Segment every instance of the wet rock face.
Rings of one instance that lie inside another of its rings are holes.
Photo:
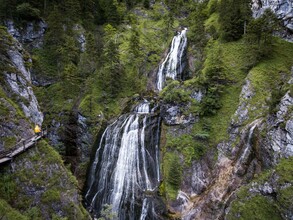
[[[165,124],[168,125],[176,125],[194,123],[195,121],[194,115],[193,117],[192,114],[186,115],[185,115],[181,109],[181,107],[177,105],[166,104],[161,107],[161,115]]]
[[[231,124],[231,128],[235,128],[234,129],[242,125],[244,122],[245,121],[249,119],[248,112],[249,106],[250,108],[249,101],[254,95],[254,93],[253,88],[249,79],[246,79],[239,98],[240,100],[238,107],[233,117]]]
[[[79,113],[78,112],[77,126],[78,124],[77,137],[77,145],[80,146],[81,155],[80,156],[81,161],[88,161],[90,157],[91,151],[92,150],[88,147],[91,146],[92,146],[94,142],[94,136],[89,131],[89,126],[87,123],[87,118],[82,115]]]
[[[47,28],[47,24],[43,21],[42,20],[34,22],[27,22],[26,26],[21,28],[16,27],[15,23],[11,20],[7,20],[4,25],[8,28],[8,32],[16,39],[20,42],[25,44],[29,44],[32,48],[40,48],[43,44],[43,39],[45,32]]]
[[[286,38],[291,41],[293,40],[292,32],[293,32],[293,4],[291,0],[252,0],[252,6],[253,16],[256,18],[261,16],[266,9],[271,9],[276,15],[280,20],[282,20],[284,27],[286,27],[289,31],[285,37]]]

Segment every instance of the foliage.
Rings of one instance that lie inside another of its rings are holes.
[[[164,88],[160,94],[160,98],[164,99],[162,100],[168,103],[178,103],[182,104],[183,103],[187,103],[191,101],[190,94],[190,92],[186,91],[182,88],[181,89],[179,81],[173,80],[170,84],[165,87]]]
[[[222,0],[219,5],[218,8],[219,14],[220,32],[220,36],[222,40],[227,41],[232,41],[240,39],[244,33],[246,24],[249,20],[251,15],[250,2],[251,1],[245,0]]]
[[[180,152],[184,157],[185,166],[186,165],[190,165],[192,161],[198,160],[199,159],[203,156],[206,151],[207,145],[209,138],[209,134],[206,130],[201,133],[191,134],[182,135],[174,138],[170,137],[168,137],[167,142],[167,147],[173,150],[176,150]]]
[[[291,175],[293,170],[292,168],[293,158],[289,157],[288,159],[282,159],[275,169],[269,170],[265,172],[256,178],[252,183],[247,186],[243,187],[238,191],[236,200],[232,202],[231,208],[227,216],[227,219],[283,219],[283,217],[287,215],[288,211],[291,211],[293,206],[293,188],[292,186],[293,180]],[[271,181],[275,181],[274,186],[275,196],[271,197],[269,194],[265,196],[261,194],[250,194],[249,189],[252,185],[263,184]]]
[[[205,66],[202,72],[203,76],[202,83],[206,90],[206,94],[202,101],[201,106],[200,115],[212,115],[216,114],[217,110],[221,108],[222,105],[220,101],[220,97],[223,92],[224,85],[227,84],[227,78],[223,62],[222,61],[222,52],[218,44],[216,42],[212,46],[205,62]]]
[[[256,220],[267,219],[278,220],[283,218],[281,216],[277,209],[270,200],[264,197],[260,196],[256,196],[254,197],[243,204],[243,203],[233,204],[233,209],[229,213],[227,217],[227,219],[239,219],[243,220],[248,219],[252,219]]]
[[[247,32],[245,35],[245,41],[247,45],[247,53],[249,57],[248,63],[253,66],[263,59],[269,56],[273,51],[273,47],[274,39],[272,35],[274,31],[277,31],[279,26],[279,22],[276,16],[271,10],[267,9],[261,17],[256,19],[251,20],[247,26]]]
[[[17,5],[16,10],[16,11],[18,14],[20,18],[29,20],[38,19],[40,18],[40,10],[37,9],[32,7],[29,3],[23,3],[19,5]]]
[[[163,162],[164,167],[163,167],[165,175],[166,181],[164,181],[164,189],[166,193],[168,198],[172,200],[175,200],[182,181],[182,168],[178,154],[169,152],[164,155],[164,164]]]
[[[205,21],[207,18],[206,9],[205,11],[207,1],[204,1],[200,2],[194,2],[192,5],[191,11],[188,18],[189,24],[189,28],[188,35],[190,39],[190,40],[198,49],[203,50],[207,43],[208,39],[207,40],[207,35],[205,29]]]
[[[18,210],[12,208],[5,200],[1,199],[0,200],[0,219],[19,220],[27,220],[31,219],[27,217],[26,216],[21,214]]]
[[[100,76],[100,85],[103,91],[107,92],[107,96],[113,98],[117,96],[121,88],[121,83],[123,79],[124,75],[124,71],[122,65],[120,64],[119,51],[119,45],[116,39],[117,35],[116,30],[114,27],[109,24],[104,27],[105,34],[104,38],[105,42],[103,50],[103,54],[102,58],[103,62],[103,67],[101,71],[99,72]]]
[[[117,218],[117,214],[112,212],[112,206],[107,204],[105,205],[104,205],[102,210],[100,214],[101,217],[97,219],[100,220],[109,220]]]

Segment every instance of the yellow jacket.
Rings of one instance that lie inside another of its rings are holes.
[[[35,134],[36,133],[40,133],[41,131],[41,129],[37,124],[34,129]]]

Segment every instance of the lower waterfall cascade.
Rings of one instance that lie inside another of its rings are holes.
[[[150,103],[145,100],[134,109],[133,113],[122,115],[113,123],[107,127],[103,134],[93,162],[90,170],[88,182],[88,189],[85,196],[86,203],[94,213],[98,215],[105,205],[110,205],[113,213],[117,219],[157,219],[153,199],[150,195],[156,192],[160,182],[159,155],[160,117],[154,114],[150,107]]]

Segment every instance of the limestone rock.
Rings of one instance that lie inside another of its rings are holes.
[[[7,52],[11,63],[15,67],[15,71],[11,72],[4,72],[7,84],[8,84],[12,93],[19,97],[18,101],[23,111],[28,118],[35,124],[41,125],[43,121],[43,114],[40,110],[40,108],[31,86],[31,75],[29,69],[24,65],[31,62],[31,58],[24,58],[27,56],[29,57],[19,43],[15,41],[13,46],[11,46]]]
[[[40,48],[43,44],[43,38],[47,28],[47,24],[43,21],[41,20],[33,22],[27,22],[25,26],[20,28],[15,27],[15,23],[11,20],[6,20],[4,25],[8,28],[8,32],[16,39],[20,42],[26,44],[27,44],[32,48]]]
[[[192,114],[186,115],[184,114],[180,108],[180,106],[176,105],[167,104],[161,107],[161,115],[163,119],[165,124],[170,125],[176,125],[183,124],[194,123],[195,119],[193,115]]]
[[[285,36],[289,41],[293,40],[292,34],[293,29],[293,4],[291,0],[252,0],[252,6],[253,16],[256,18],[262,15],[265,10],[267,9],[271,9],[276,15],[280,20],[282,20],[284,27],[286,27],[291,33],[287,33]]]

